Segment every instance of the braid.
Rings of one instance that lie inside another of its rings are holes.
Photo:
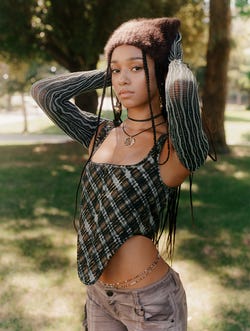
[[[163,67],[159,62],[155,61],[155,72],[156,80],[160,96],[162,104],[162,111],[163,115],[167,122],[167,114],[166,105],[165,86],[165,78],[167,74],[168,70],[168,65],[167,67]]]
[[[146,55],[145,51],[142,50],[143,65],[146,79],[146,83],[147,89],[148,99],[150,111],[150,115],[151,115],[153,131],[154,139],[154,146],[156,146],[157,141],[156,132],[154,116],[152,106],[151,100],[150,85],[149,73],[148,66],[147,62]],[[156,158],[156,155],[155,156]]]
[[[79,192],[83,175],[85,169],[90,160],[93,155],[95,147],[97,137],[98,133],[98,129],[100,122],[101,114],[104,100],[106,91],[107,84],[109,73],[109,69],[110,65],[108,64],[105,77],[103,90],[102,93],[101,100],[98,112],[97,123],[97,128],[94,136],[94,140],[89,156],[82,169],[81,172],[80,178],[78,183],[75,198],[75,205],[74,210],[73,225],[75,230],[78,231],[78,226],[76,218],[76,216],[78,208],[78,204]]]
[[[167,238],[166,245],[167,257],[172,262],[173,257],[174,253],[175,240],[178,208],[179,204],[181,187],[171,188],[166,206],[161,212],[159,223],[157,226],[157,230],[154,238],[153,239],[155,244],[158,244],[163,232],[167,230]],[[165,83],[165,79],[168,72],[168,63],[163,66],[157,61],[155,61],[155,74],[158,88],[162,104],[162,112],[168,127],[168,116],[166,106]],[[163,165],[169,160],[170,154],[170,140],[168,134],[166,142],[168,146],[168,153],[165,160],[158,165]],[[147,68],[145,71],[146,75],[147,80],[148,74]]]

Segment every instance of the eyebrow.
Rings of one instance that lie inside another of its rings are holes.
[[[141,57],[132,57],[125,60],[129,62],[130,61],[139,60],[143,60],[143,58]],[[120,61],[117,60],[112,60],[111,63],[116,63]]]

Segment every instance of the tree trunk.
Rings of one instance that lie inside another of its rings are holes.
[[[94,114],[96,113],[98,105],[98,98],[97,93],[94,89],[94,91],[83,93],[75,97],[75,104],[81,109],[85,111],[87,111]]]
[[[96,114],[98,105],[98,96],[96,90],[94,90],[89,92],[85,92],[74,97],[75,103],[80,109],[91,113]],[[96,69],[96,64],[98,59],[96,59],[96,63],[91,65],[87,67],[81,66],[81,64],[78,64],[72,65],[72,63],[68,63],[66,67],[70,72],[87,71]]]
[[[230,27],[231,23],[230,0],[210,0],[210,14],[209,37],[207,55],[207,64],[205,78],[205,84],[203,94],[203,104],[204,116],[211,134],[213,144],[217,153],[229,153],[229,148],[226,143],[224,123],[224,119],[227,93],[227,74],[230,49]],[[211,137],[210,139],[210,147],[211,145]]]
[[[7,111],[11,111],[12,109],[12,96],[9,92],[7,95],[7,103],[6,107]]]
[[[27,111],[24,97],[24,93],[22,91],[21,93],[21,107],[23,115],[24,123],[23,130],[22,134],[23,132],[23,134],[28,133],[28,126]]]

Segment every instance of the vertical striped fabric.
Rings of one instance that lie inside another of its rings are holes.
[[[191,71],[181,60],[174,60],[170,62],[167,78],[165,83],[166,99],[166,107],[168,115],[169,128],[169,132],[173,146],[175,149],[180,160],[185,167],[191,171],[194,171],[202,165],[207,156],[209,147],[207,138],[203,132],[202,125],[196,80]]]
[[[84,145],[84,147],[88,148],[90,142],[97,128],[97,116],[86,111],[81,111],[75,104],[70,101],[71,98],[79,94],[103,87],[105,76],[105,71],[97,70],[85,72],[78,72],[60,75],[39,81],[32,86],[31,93],[33,97],[39,105],[53,122],[57,125],[68,135],[73,139]],[[110,84],[110,79],[107,83]]]

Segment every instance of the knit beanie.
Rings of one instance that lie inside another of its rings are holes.
[[[179,32],[180,22],[177,18],[166,18],[145,19],[145,18],[134,19],[124,23],[113,32],[105,46],[105,52],[107,60],[110,61],[114,49],[122,44],[131,45],[140,48],[152,57],[163,69],[167,67],[167,75],[165,78],[165,89],[166,115],[169,126],[169,131],[171,138],[180,134],[185,136],[185,128],[194,122],[198,133],[202,126],[200,115],[200,106],[197,81],[191,70],[183,61],[183,54],[181,42],[182,38]],[[184,132],[179,132],[173,133],[180,127],[172,120],[178,117]],[[172,143],[176,151],[181,154],[180,146],[172,138]],[[189,164],[184,162],[187,168]],[[190,127],[189,130],[195,129]]]
[[[171,48],[171,46],[177,35],[180,25],[180,21],[176,18],[172,18],[165,17],[161,18],[154,18],[150,19],[144,18],[133,19],[126,22],[119,26],[113,33],[108,40],[104,49],[107,59],[110,60],[113,50],[118,46],[126,44],[127,45],[131,45],[137,47],[141,49],[151,56],[154,60],[161,64],[165,63]]]

